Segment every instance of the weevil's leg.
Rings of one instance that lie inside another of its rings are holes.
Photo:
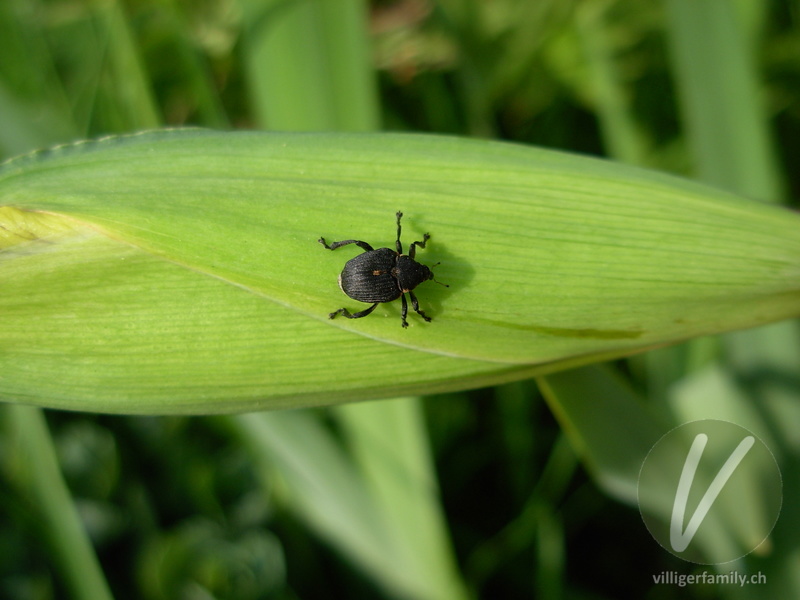
[[[359,247],[366,251],[373,251],[372,246],[365,242],[356,240],[348,240],[333,242],[329,245],[325,242],[325,239],[321,237],[318,241],[320,243],[327,249],[334,250],[340,247],[351,244],[355,244]]]
[[[400,240],[401,234],[401,226],[400,222],[403,215],[401,211],[396,212],[397,226],[397,232],[396,249],[398,254],[402,254],[402,245]]]
[[[426,243],[430,238],[430,235],[427,233],[425,233],[422,241],[417,241],[412,243],[410,247],[408,256],[413,259],[415,258],[415,253],[417,245],[418,246],[425,249]]]
[[[412,305],[414,309],[426,322],[430,322],[432,319],[424,314],[424,313],[419,307],[418,301],[416,297],[412,292],[407,292],[411,298]]]
[[[349,319],[355,319],[364,317],[368,315],[375,310],[379,303],[375,303],[370,307],[362,311],[355,313],[350,313],[346,308],[342,308],[329,314],[329,319],[333,319],[340,314],[345,317]]]
[[[408,308],[406,298],[404,293],[401,296],[402,310],[401,308],[402,327],[407,329],[408,325],[406,318],[407,316]]]

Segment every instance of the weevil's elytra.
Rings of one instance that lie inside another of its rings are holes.
[[[339,287],[350,298],[373,305],[368,308],[352,314],[345,308],[341,308],[329,314],[329,318],[333,319],[340,314],[351,319],[362,318],[372,313],[379,304],[393,301],[401,297],[401,309],[402,327],[408,327],[407,318],[408,307],[405,294],[409,295],[414,310],[427,322],[432,321],[419,307],[418,301],[412,290],[425,281],[434,279],[433,274],[428,267],[415,261],[416,247],[424,248],[431,235],[425,233],[422,240],[411,243],[407,256],[403,252],[402,245],[400,240],[402,211],[396,213],[397,230],[396,251],[389,248],[374,249],[368,243],[356,240],[347,240],[326,244],[324,237],[318,240],[326,249],[333,250],[346,245],[355,244],[365,252],[348,261],[339,277]]]

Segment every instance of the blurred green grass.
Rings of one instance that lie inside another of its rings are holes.
[[[512,597],[800,598],[796,576],[800,439],[800,337],[795,321],[649,352],[628,360],[492,389],[326,410],[245,415],[233,418],[117,418],[44,412],[55,441],[51,443],[36,408],[2,407],[0,534],[0,594],[15,598],[104,597],[106,585],[117,598]],[[796,201],[800,174],[789,167],[797,149],[800,34],[795,4],[712,0],[562,2],[556,0],[337,1],[107,2],[10,1],[0,4],[0,156],[5,157],[74,139],[169,125],[300,130],[425,131],[489,137],[595,154],[683,174],[766,202]],[[721,571],[764,572],[768,586],[654,588],[651,576],[666,570],[696,572],[658,547],[643,527],[634,504],[635,460],[670,426],[698,418],[729,419],[767,439],[784,474],[784,510],[767,546]],[[66,486],[54,468],[58,455]]]

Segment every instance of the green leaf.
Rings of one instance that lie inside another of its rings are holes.
[[[594,365],[556,374],[537,379],[542,393],[576,451],[584,461],[595,480],[606,492],[624,502],[635,504],[637,497],[636,488],[641,465],[650,449],[669,428],[669,424],[661,421],[645,406],[628,386],[605,365]]]
[[[407,397],[396,401],[367,403],[339,408],[335,415],[345,428],[343,432],[352,453],[346,451],[336,437],[309,411],[281,411],[241,415],[233,420],[247,444],[269,465],[279,471],[287,496],[287,505],[315,531],[359,565],[395,597],[427,599],[440,598],[458,599],[468,597],[459,576],[447,537],[430,459],[423,433],[420,406]]]
[[[666,31],[672,56],[672,65],[687,135],[699,179],[762,200],[774,201],[782,196],[782,184],[778,169],[779,162],[771,145],[769,120],[760,89],[762,76],[752,61],[757,52],[744,36],[742,23],[737,23],[736,13],[746,3],[733,3],[722,0],[712,0],[697,3],[691,0],[669,0],[665,3]]]
[[[5,250],[0,255],[0,393],[8,398],[67,408],[127,412],[220,412],[324,403],[479,386],[629,353],[691,337],[783,319],[800,313],[800,216],[679,179],[608,162],[515,145],[442,137],[381,134],[262,134],[185,130],[153,132],[68,146],[10,161],[0,169],[0,205],[15,207],[2,213]],[[449,288],[427,283],[416,290],[422,306],[434,319],[429,325],[412,313],[408,330],[400,328],[398,303],[381,305],[368,319],[328,321],[328,313],[342,306],[365,307],[341,294],[335,280],[344,263],[359,252],[354,246],[328,252],[316,240],[364,239],[376,247],[393,246],[395,212],[402,209],[405,246],[430,231],[432,241],[418,255]]]
[[[41,535],[46,539],[44,550],[62,578],[70,598],[78,600],[112,600],[113,597],[73,498],[60,470],[57,455],[43,412],[33,407],[8,405],[0,407],[0,431],[4,437],[6,473],[3,481],[10,486],[4,488],[4,494],[12,495],[11,487],[25,499],[26,506],[35,507],[37,513],[28,515],[28,519],[40,519]]]

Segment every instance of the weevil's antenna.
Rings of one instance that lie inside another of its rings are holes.
[[[449,285],[444,283],[440,282],[434,278],[432,278],[434,282],[438,283],[438,284],[443,286],[449,288]],[[431,269],[432,268],[435,267],[441,264],[440,262],[435,263],[437,264],[432,265]]]

